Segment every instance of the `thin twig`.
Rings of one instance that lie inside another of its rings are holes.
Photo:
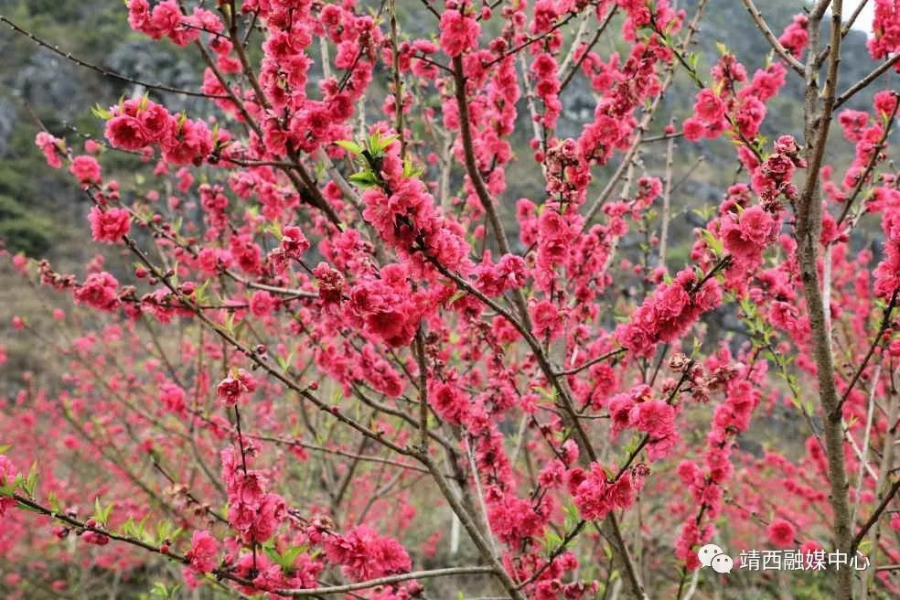
[[[96,72],[103,76],[162,92],[209,99],[231,99],[226,95],[217,95],[177,88],[157,83],[151,83],[134,78],[88,62],[71,54],[48,42],[21,27],[7,17],[0,15],[0,21],[6,24],[17,33],[26,37],[36,44],[79,66]]]
[[[757,27],[762,33],[774,50],[792,69],[802,77],[804,73],[804,67],[795,57],[788,52],[775,36],[752,0],[743,0],[744,5]]]

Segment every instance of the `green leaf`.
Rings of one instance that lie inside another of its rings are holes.
[[[38,465],[36,461],[32,463],[32,464],[28,475],[23,486],[23,488],[29,497],[33,498],[36,485],[38,477]]]
[[[171,539],[173,536],[173,526],[170,522],[166,521],[162,521],[157,524],[156,531],[156,542],[161,543],[167,539]]]
[[[348,140],[341,140],[334,143],[342,148],[346,150],[355,156],[359,156],[362,152],[363,148],[355,142]]]
[[[293,546],[281,554],[281,559],[279,563],[285,571],[291,570],[297,558],[305,552],[307,551],[308,547],[304,545],[299,546]]]
[[[397,135],[382,137],[380,134],[376,133],[369,139],[368,146],[371,152],[376,156],[380,155],[398,139]]]
[[[545,554],[549,555],[553,554],[556,550],[562,546],[564,539],[552,530],[548,530],[543,539],[542,543]]]
[[[94,505],[95,509],[93,519],[102,525],[107,526],[113,506],[111,504],[105,507],[102,506],[98,497],[96,497]]]
[[[200,287],[196,289],[194,295],[194,299],[197,304],[205,304],[208,299],[208,291],[210,284],[211,280],[207,279]]]
[[[565,518],[564,527],[567,532],[573,531],[577,526],[580,520],[580,514],[577,507],[574,503],[570,502],[564,506]]]
[[[701,231],[701,235],[706,243],[713,251],[717,256],[721,256],[724,252],[724,247],[721,241],[717,238],[708,229],[704,229]]]
[[[408,158],[404,162],[403,174],[404,178],[415,178],[419,176],[424,172],[422,168],[417,168]]]
[[[349,176],[349,181],[359,187],[367,189],[377,186],[377,179],[374,173],[370,171],[362,171]]]
[[[158,598],[162,600],[174,600],[178,591],[182,588],[182,584],[174,584],[171,588],[161,582],[155,582],[150,591],[150,597],[154,598]]]
[[[451,305],[467,295],[467,292],[463,291],[459,291],[452,295],[448,301],[448,305]]]
[[[97,117],[105,120],[109,120],[113,118],[113,114],[109,111],[103,108],[97,103],[91,110],[92,114]]]

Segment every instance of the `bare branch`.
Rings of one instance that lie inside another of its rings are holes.
[[[835,109],[839,107],[860,91],[864,89],[876,79],[896,64],[900,59],[900,54],[897,54],[880,65],[854,85],[839,96],[835,102]]]
[[[405,573],[354,583],[336,586],[307,589],[282,589],[273,591],[278,595],[298,598],[347,593],[358,590],[364,590],[415,579],[425,579],[454,576],[479,574],[490,575],[494,573],[494,568],[483,566],[472,566],[470,567],[458,567]]]
[[[36,44],[79,66],[96,72],[105,77],[111,78],[162,92],[209,99],[231,99],[226,95],[215,95],[173,87],[158,83],[150,83],[95,65],[77,57],[42,39],[21,27],[3,15],[0,15],[0,21],[6,24],[15,32],[28,38]]]
[[[743,0],[744,5],[756,25],[777,54],[797,73],[803,77],[804,72],[804,66],[792,55],[784,47],[776,37],[753,2],[753,0]]]

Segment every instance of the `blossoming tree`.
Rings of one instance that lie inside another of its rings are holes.
[[[899,70],[900,2],[876,0],[870,51],[879,66],[861,82],[841,79],[841,41],[858,16],[836,0],[818,0],[777,36],[751,0],[743,0],[749,19],[773,48],[764,66],[751,73],[725,45],[716,64],[702,68],[690,45],[702,32],[703,0],[686,13],[665,0],[405,1],[402,15],[427,24],[432,36],[412,37],[395,1],[221,0],[210,2],[127,0],[127,20],[134,30],[196,53],[205,64],[202,85],[191,91],[138,81],[148,92],[94,111],[105,123],[104,139],[81,144],[42,130],[35,141],[51,167],[69,170],[92,203],[85,226],[113,266],[98,257],[78,275],[12,256],[23,278],[71,296],[78,309],[53,311],[55,327],[13,321],[66,366],[56,385],[27,385],[3,409],[0,466],[1,549],[9,597],[35,597],[75,586],[74,567],[107,584],[152,573],[156,597],[177,597],[183,583],[198,597],[328,597],[391,599],[496,596],[507,598],[684,598],[742,585],[742,577],[700,571],[697,550],[710,541],[727,548],[798,548],[806,556],[866,554],[868,570],[828,567],[814,583],[842,600],[898,594],[898,420],[896,307],[900,285],[900,189],[887,147],[898,110],[898,93],[881,90],[865,112],[841,108],[859,92]],[[670,239],[675,139],[680,146],[721,137],[733,143],[737,175],[716,206],[693,206],[705,219],[690,240]],[[804,85],[802,136],[762,137],[768,103],[792,77]],[[750,452],[740,446],[755,417],[788,408],[803,439]],[[573,81],[585,82],[597,97],[593,115],[575,137],[560,136],[564,97]],[[691,117],[666,126],[662,99],[680,72],[697,85]],[[129,152],[153,166],[153,177],[105,173],[104,157]],[[543,189],[530,198],[511,198],[507,179],[521,167],[540,173]],[[207,100],[207,114],[175,113],[153,99],[159,91]],[[826,164],[829,143],[842,136],[856,147],[852,165]],[[712,336],[708,320],[714,314],[730,314],[741,327]],[[674,264],[666,249],[690,244],[690,264]],[[666,168],[655,174],[640,158],[661,150]],[[513,135],[530,136],[533,154],[515,155]],[[604,38],[616,39],[621,52],[606,54]],[[879,250],[854,251],[877,237]],[[780,584],[760,574],[755,586]]]

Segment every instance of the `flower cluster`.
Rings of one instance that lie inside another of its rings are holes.
[[[673,282],[663,284],[635,311],[629,322],[621,325],[617,328],[615,335],[620,344],[635,354],[641,356],[652,356],[657,343],[673,341],[683,334],[702,314],[718,306],[721,301],[721,287],[715,278],[700,280],[693,269],[685,269],[677,274]]]
[[[287,505],[281,496],[267,490],[268,480],[261,472],[247,469],[247,458],[242,449],[239,455],[230,446],[221,452],[222,467],[222,475],[228,495],[228,522],[247,544],[266,542],[273,537],[279,527],[287,517]]]
[[[874,59],[881,59],[897,53],[900,48],[900,4],[895,0],[874,0],[873,34],[868,41],[869,52]],[[894,69],[900,72],[900,62],[895,62]]]
[[[216,393],[218,397],[227,407],[231,407],[242,401],[247,394],[251,394],[257,389],[257,383],[253,376],[242,369],[238,369],[221,381],[216,388]]]
[[[216,132],[215,137],[204,121],[187,119],[185,116],[177,117],[171,114],[162,106],[144,98],[127,100],[112,108],[105,129],[105,136],[113,147],[128,151],[139,152],[152,145],[156,145],[161,149],[164,160],[171,165],[198,165],[207,160],[217,141],[225,139],[223,132]]]
[[[794,17],[791,23],[787,26],[782,34],[778,39],[779,43],[795,57],[799,58],[807,45],[809,38],[807,30],[808,26],[808,17],[804,14],[799,14]]]
[[[409,571],[411,564],[410,557],[400,543],[391,538],[379,536],[376,531],[366,526],[358,526],[342,535],[336,535],[326,538],[324,545],[326,555],[331,562],[342,565],[344,573],[353,581],[361,581]]]
[[[573,494],[573,499],[583,518],[590,520],[600,520],[606,517],[611,511],[629,508],[634,502],[641,487],[641,478],[633,479],[631,473],[627,471],[616,477],[610,474],[606,468],[599,464],[593,464],[587,474],[578,469],[569,474],[568,485]]]
[[[478,21],[469,14],[467,0],[461,0],[458,6],[454,6],[455,2],[450,4],[441,16],[440,27],[440,44],[445,53],[450,56],[457,56],[476,48],[480,32]]]
[[[217,566],[220,547],[219,543],[208,531],[202,530],[195,530],[192,534],[190,551],[185,556],[188,560],[191,567],[200,573],[208,573],[214,570]]]

